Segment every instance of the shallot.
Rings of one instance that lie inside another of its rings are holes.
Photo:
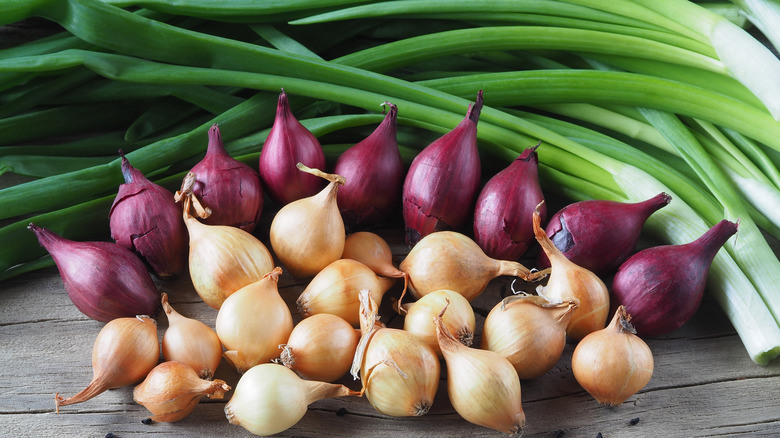
[[[616,303],[626,306],[626,312],[633,316],[632,323],[637,333],[643,336],[655,336],[667,333],[680,327],[690,319],[698,308],[703,296],[710,267],[716,254],[729,238],[737,232],[738,223],[722,220],[693,242],[680,245],[665,245],[648,248],[633,255],[621,265],[613,280],[612,293]]]
[[[447,230],[458,230],[463,227],[470,217],[479,188],[481,175],[481,167],[477,144],[477,124],[483,104],[482,91],[479,90],[475,104],[470,105],[466,116],[454,129],[425,147],[413,160],[404,181],[402,200],[407,244],[413,246],[421,239],[432,232]]]
[[[293,201],[307,197],[312,196],[323,188],[324,182],[318,177],[298,171],[296,163],[302,163],[311,168],[325,169],[326,163],[323,150],[317,138],[296,119],[290,108],[287,94],[282,90],[279,96],[275,120],[267,138],[264,143],[259,158],[259,172],[264,186],[270,198],[279,205],[285,205]]]
[[[98,241],[92,242],[81,242],[69,240],[49,230],[30,223],[28,229],[34,232],[39,242],[49,253],[57,266],[65,288],[72,302],[82,313],[90,318],[103,322],[107,322],[119,317],[132,317],[139,314],[156,315],[160,307],[160,294],[145,265],[135,253],[115,243]]]
[[[262,212],[264,197],[264,191],[258,172],[247,165],[231,157],[227,152],[222,141],[219,126],[215,123],[208,131],[209,141],[205,157],[190,170],[196,175],[196,181],[193,187],[193,193],[206,205],[211,209],[211,215],[203,219],[204,223],[211,225],[224,225],[237,227],[251,233],[255,228]]]
[[[156,322],[147,315],[133,317],[121,317],[108,322],[100,331],[95,340],[92,351],[92,358],[93,378],[89,385],[74,396],[67,398],[60,397],[59,393],[55,395],[55,402],[57,413],[62,406],[84,402],[110,389],[126,386],[142,380],[157,364],[160,356]]]
[[[118,192],[109,212],[109,225],[112,239],[118,244],[137,253],[150,267],[157,276],[162,278],[174,276],[183,272],[186,266],[188,235],[179,209],[174,202],[173,195],[169,190],[152,182],[140,171],[132,166],[120,149],[122,160],[121,168],[125,183],[119,186]]]
[[[636,203],[626,203],[602,200],[590,200],[573,203],[563,208],[551,217],[545,231],[555,246],[572,262],[599,275],[611,274],[633,253],[643,226],[651,214],[670,203],[672,197],[665,193],[660,193],[652,198]],[[543,251],[537,259],[537,267],[544,268],[549,266],[549,260]]]
[[[603,329],[590,333],[577,344],[572,356],[572,371],[578,383],[601,404],[616,406],[622,404],[626,399],[645,387],[652,377],[654,365],[652,353],[648,345],[636,335],[633,327],[630,322],[631,318],[624,306],[619,306],[609,325]]]
[[[544,198],[538,179],[538,145],[528,148],[508,166],[493,176],[485,185],[478,196],[474,213],[474,240],[490,258],[505,260],[519,260],[535,242],[531,218],[534,209]],[[541,205],[540,216],[544,222],[546,218],[546,205]]]
[[[397,106],[385,101],[390,108],[382,122],[373,133],[341,154],[335,164],[333,172],[346,178],[349,183],[344,185],[338,192],[338,205],[347,228],[359,228],[374,225],[391,216],[401,206],[401,193],[405,172],[404,166],[396,140]]]
[[[505,275],[520,277],[527,280],[532,280],[537,276],[519,262],[499,260],[488,257],[475,242],[466,235],[452,231],[439,231],[427,235],[415,245],[398,267],[408,275],[409,287],[413,295],[418,298],[437,290],[446,289],[456,291],[471,301],[480,295],[490,281],[497,277]]]
[[[337,192],[339,187],[345,183],[345,179],[338,175],[325,173],[317,169],[312,169],[298,162],[299,173],[311,173],[329,181],[328,185],[315,195],[295,200],[282,207],[273,218],[269,231],[271,246],[275,254],[286,268],[294,277],[301,278],[312,277],[332,262],[340,258],[343,252],[346,234],[343,220],[337,206]]]

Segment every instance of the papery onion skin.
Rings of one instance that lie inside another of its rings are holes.
[[[137,382],[144,378],[157,364],[160,356],[156,322],[150,316],[142,315],[135,317],[121,317],[108,322],[99,332],[93,345],[92,356],[93,380],[87,387],[75,395],[66,399],[56,393],[55,400],[57,412],[63,406],[84,402],[109,389],[126,386]]]
[[[469,422],[513,435],[521,433],[526,420],[521,401],[521,387],[518,375],[511,363],[502,356],[491,351],[467,347],[460,343],[444,326],[440,315],[436,320],[438,341],[446,363],[448,392],[450,401],[458,414]]]
[[[412,293],[417,299],[436,290],[446,289],[458,292],[471,301],[483,292],[488,283],[494,278],[504,275],[518,276],[522,278],[528,278],[530,271],[518,262],[497,260],[488,257],[475,242],[466,235],[452,231],[438,231],[428,235],[415,245],[400,264],[399,269],[407,274]]]
[[[440,373],[439,359],[433,348],[410,333],[400,329],[384,328],[374,333],[367,347],[361,371],[361,377],[364,381],[365,395],[374,408],[383,413],[395,417],[418,416],[426,414],[432,405],[438,388]]]
[[[241,374],[257,364],[265,363],[280,356],[278,346],[287,342],[293,327],[292,317],[289,308],[279,294],[277,286],[282,271],[278,267],[258,281],[242,288],[229,296],[220,308],[215,322],[216,332],[225,348],[224,356]]]
[[[650,215],[671,202],[671,196],[665,193],[660,193],[652,198],[636,203],[625,203],[602,200],[589,200],[574,203],[564,207],[550,218],[545,231],[557,248],[571,261],[599,275],[611,275],[634,251],[643,226]],[[537,262],[538,269],[550,266],[546,253],[540,252]]]
[[[132,166],[121,150],[122,160],[122,171],[125,183],[120,185],[116,196],[109,212],[109,225],[112,239],[119,245],[135,252],[144,260],[158,277],[165,278],[175,276],[183,272],[186,266],[188,243],[188,236],[179,207],[175,204],[173,193],[147,179],[142,172]]]
[[[160,294],[145,265],[135,253],[119,245],[109,242],[81,242],[69,240],[49,230],[30,223],[27,227],[34,232],[39,242],[50,254],[58,267],[65,289],[74,305],[86,316],[98,321],[107,322],[120,317],[133,317],[137,315],[156,315],[160,308]]]
[[[567,328],[567,337],[578,340],[592,332],[604,328],[609,315],[610,297],[608,288],[601,278],[594,273],[574,263],[565,257],[551,241],[541,227],[539,214],[536,210],[533,215],[534,230],[536,238],[543,250],[551,261],[551,267],[550,278],[545,286],[537,289],[538,293],[554,303],[572,299],[576,299],[579,306],[574,312]]]
[[[303,380],[291,370],[281,365],[269,363],[255,366],[243,374],[235,387],[233,395],[224,410],[229,423],[237,425],[256,435],[265,436],[280,433],[294,426],[307,413],[308,405],[320,399],[360,395],[360,393],[352,391],[343,385]]]
[[[140,384],[133,389],[133,398],[135,402],[145,407],[152,413],[151,420],[159,422],[176,422],[186,417],[192,412],[203,397],[222,399],[224,395],[230,388],[225,381],[219,379],[211,381],[200,378],[192,367],[186,364],[175,361],[166,361],[154,367]]]
[[[200,223],[196,218],[189,216],[185,220],[190,236],[189,270],[193,285],[199,296],[212,308],[219,309],[226,298],[237,290],[260,279],[274,268],[273,257],[264,244],[250,233],[235,227],[220,225],[208,225]]]
[[[211,225],[225,225],[237,227],[251,233],[255,228],[261,215],[264,201],[264,191],[258,172],[247,165],[233,158],[226,152],[221,137],[219,126],[215,123],[208,131],[209,141],[205,157],[190,170],[196,175],[196,182],[193,187],[193,192],[205,206],[211,209],[212,213],[208,218],[202,219],[204,223]]]
[[[327,174],[317,169],[311,169],[301,165],[301,173],[312,172],[330,181],[327,187],[315,195],[295,200],[282,207],[273,218],[269,232],[271,247],[288,272],[297,278],[308,278],[314,276],[332,262],[340,258],[343,252],[346,233],[343,221],[337,205],[337,194],[339,186],[344,185],[344,178],[335,174]]]
[[[350,370],[360,336],[359,332],[350,323],[335,315],[323,313],[310,316],[300,321],[293,329],[286,344],[282,346],[281,363],[296,372],[305,379],[327,382],[332,382],[344,376]]]
[[[560,303],[551,303],[539,296],[528,295],[508,297],[494,306],[485,319],[483,328],[481,348],[493,351],[508,359],[515,368],[520,379],[533,379],[541,376],[551,370],[560,359],[566,344],[566,328],[577,305],[577,301],[571,300]]]
[[[404,329],[432,347],[441,358],[441,352],[438,341],[434,319],[441,311],[447,305],[447,311],[442,317],[443,323],[454,336],[465,346],[471,346],[474,340],[474,335],[476,328],[476,318],[470,303],[464,296],[457,292],[449,290],[438,290],[425,295],[415,302],[404,305],[406,312],[404,319]]]
[[[633,333],[633,328],[629,322],[630,318],[623,306],[619,306],[611,322],[606,328],[589,334],[578,343],[572,355],[572,371],[579,384],[601,404],[617,406],[646,386],[653,374],[654,362],[651,350],[644,341]]]
[[[300,172],[296,167],[297,163],[302,163],[311,168],[325,169],[326,162],[322,148],[316,137],[297,120],[291,111],[286,93],[282,90],[279,96],[275,121],[263,146],[259,158],[259,171],[263,184],[270,198],[279,205],[285,205],[296,200],[312,196],[322,189],[325,184],[322,179],[312,175]]]
[[[444,230],[457,230],[463,227],[471,216],[475,199],[478,194],[481,175],[481,167],[477,145],[477,124],[483,104],[482,91],[479,90],[475,104],[469,106],[466,117],[452,130],[427,146],[415,157],[408,170],[403,184],[402,199],[407,244],[412,247],[421,239],[431,233]]]
[[[337,315],[356,327],[359,325],[360,302],[358,294],[361,289],[369,289],[373,300],[379,303],[384,295],[395,283],[396,279],[377,276],[373,271],[363,264],[355,260],[349,259],[339,259],[328,265],[312,279],[298,298],[296,303],[299,314],[304,317],[320,313],[328,313]]]
[[[702,300],[710,267],[716,254],[729,238],[737,232],[738,224],[724,219],[694,241],[687,244],[677,245],[663,245],[645,249],[633,255],[621,265],[613,280],[612,287],[612,295],[615,302],[626,306],[626,312],[633,316],[632,323],[640,336],[656,336],[668,333],[679,328],[694,315]]]
[[[335,163],[333,173],[341,175],[349,182],[338,191],[338,205],[347,229],[362,228],[375,225],[391,216],[401,205],[401,194],[405,173],[404,166],[396,140],[397,106],[386,102],[390,108],[381,124],[368,137],[351,147],[341,154]]]
[[[485,185],[477,198],[474,214],[474,240],[489,257],[502,260],[519,260],[535,242],[531,218],[535,207],[544,200],[538,177],[538,163],[537,146],[528,148],[508,166],[493,176]],[[546,220],[546,204],[539,209],[542,222]]]
[[[211,327],[196,319],[186,317],[178,313],[168,302],[167,294],[163,293],[162,298],[163,309],[168,319],[168,327],[164,332],[161,344],[163,358],[167,361],[177,361],[191,366],[201,379],[212,379],[222,359],[222,345],[217,335]]]

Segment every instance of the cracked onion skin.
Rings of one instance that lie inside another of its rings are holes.
[[[550,218],[545,231],[557,248],[572,262],[599,275],[612,274],[633,252],[644,224],[650,215],[671,202],[671,196],[665,193],[660,193],[652,198],[636,203],[626,203],[602,200],[591,200],[576,202],[564,207]],[[550,266],[546,253],[540,252],[537,261],[537,268],[542,269]]]
[[[209,142],[205,157],[190,170],[196,175],[196,181],[193,187],[193,192],[202,203],[211,210],[211,215],[201,221],[209,225],[225,225],[237,227],[251,233],[255,228],[261,216],[264,199],[264,191],[258,172],[247,165],[234,159],[226,152],[221,137],[219,126],[215,124],[208,130]]]
[[[188,234],[179,208],[174,201],[174,194],[146,178],[142,172],[132,166],[120,149],[122,160],[121,168],[125,183],[119,186],[118,192],[109,212],[109,224],[112,238],[119,245],[137,253],[149,266],[156,276],[162,278],[173,277],[183,272],[186,266],[188,249]]]
[[[101,322],[107,322],[120,317],[134,317],[138,315],[156,315],[161,307],[160,295],[145,265],[135,253],[115,243],[98,241],[92,242],[79,242],[64,238],[49,230],[30,223],[28,228],[35,233],[40,243],[49,253],[55,261],[70,299],[79,310],[88,317]]]
[[[466,117],[451,131],[431,143],[418,154],[411,164],[404,181],[402,195],[402,211],[406,233],[406,243],[411,246],[430,233],[438,231],[457,230],[463,227],[470,218],[481,181],[481,165],[477,145],[477,123],[483,104],[482,92],[480,89],[475,103],[469,107]]]
[[[537,145],[526,149],[511,164],[492,177],[484,186],[477,199],[474,214],[474,240],[489,257],[502,260],[519,260],[536,241],[534,236],[531,218],[535,207],[545,199],[538,180],[538,164]],[[542,222],[547,219],[546,203],[539,208]]]

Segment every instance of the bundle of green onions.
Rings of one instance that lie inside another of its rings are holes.
[[[62,32],[0,51],[0,172],[17,172],[30,180],[0,191],[0,275],[2,280],[52,263],[25,226],[32,221],[74,240],[98,238],[121,178],[119,148],[135,167],[162,185],[174,188],[205,150],[204,134],[212,123],[219,123],[230,154],[253,165],[272,122],[279,89],[298,99],[296,114],[316,136],[351,141],[350,132],[380,122],[379,105],[388,100],[399,106],[399,140],[408,159],[427,143],[419,135],[440,135],[456,125],[477,90],[485,90],[478,135],[481,152],[495,163],[512,161],[527,146],[542,141],[539,157],[543,187],[569,200],[602,199],[636,203],[660,192],[670,193],[675,201],[651,217],[646,228],[667,243],[690,243],[721,219],[740,220],[739,238],[729,242],[713,262],[707,287],[728,315],[753,361],[764,365],[780,353],[780,263],[764,237],[780,238],[780,81],[780,60],[749,31],[739,8],[749,12],[759,30],[772,28],[770,13],[757,12],[762,4],[778,6],[770,0],[703,5],[685,0],[412,0],[390,1],[350,0],[224,1],[178,0],[7,0],[0,4],[0,25],[38,17],[60,24]],[[332,155],[341,149],[327,145]]]

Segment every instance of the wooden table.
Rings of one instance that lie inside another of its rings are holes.
[[[682,437],[725,435],[771,436],[780,434],[780,360],[763,367],[752,363],[726,316],[708,296],[693,319],[681,329],[663,337],[647,339],[655,358],[655,372],[648,386],[617,408],[600,406],[575,382],[569,361],[575,344],[568,344],[558,365],[541,378],[522,382],[523,404],[528,420],[523,436],[570,437],[633,437],[637,436]],[[227,422],[222,408],[232,395],[231,390],[222,401],[204,400],[188,418],[176,423],[141,423],[150,413],[132,401],[132,386],[106,392],[87,402],[62,408],[60,414],[54,413],[54,394],[74,395],[91,381],[91,347],[102,324],[84,317],[70,302],[56,268],[49,268],[0,283],[0,348],[4,354],[0,367],[2,394],[0,401],[0,431],[4,436],[67,437],[102,437],[111,432],[117,437],[157,435],[168,437],[246,437],[252,434]],[[470,424],[458,416],[448,402],[444,379],[430,413],[417,418],[392,418],[376,411],[366,399],[352,397],[314,402],[304,418],[281,436],[501,436],[498,432]],[[187,275],[174,281],[158,282],[160,290],[168,293],[173,306],[183,315],[200,319],[213,327],[216,311],[203,303],[192,287]],[[491,307],[509,292],[510,278],[499,278],[473,303],[478,316],[478,328]],[[380,231],[392,245],[396,263],[408,252],[402,240],[402,225],[395,224]],[[280,281],[280,293],[291,306],[307,282],[296,281],[286,273]],[[240,375],[223,361],[215,375],[234,387]],[[360,382],[347,377],[339,382],[359,390]],[[400,317],[389,318],[386,312],[383,321],[394,327],[401,323]],[[157,323],[160,338],[168,324],[165,316]],[[396,285],[385,298],[398,295],[401,287]]]

